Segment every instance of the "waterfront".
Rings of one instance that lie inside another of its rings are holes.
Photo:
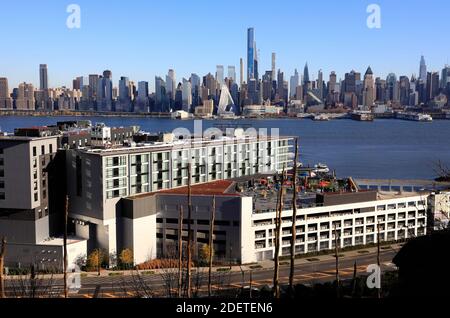
[[[450,145],[448,141],[450,134],[450,123],[446,121],[435,121],[431,123],[424,123],[387,119],[381,119],[370,123],[347,120],[337,120],[325,122],[317,122],[309,120],[289,119],[263,119],[257,120],[244,119],[240,120],[203,120],[202,124],[204,129],[218,125],[225,124],[249,126],[256,128],[279,128],[281,135],[300,136],[300,150],[302,163],[313,164],[319,162],[327,163],[329,167],[336,170],[338,176],[352,176],[359,178],[431,179],[435,177],[433,166],[438,159],[450,166]],[[44,117],[0,116],[0,127],[2,131],[13,132],[14,128],[54,124],[58,121],[90,119],[92,123],[103,122],[111,126],[122,126],[139,125],[143,130],[152,132],[169,131],[179,127],[184,127],[192,131],[194,126],[194,120],[178,120],[150,118],[114,117]]]

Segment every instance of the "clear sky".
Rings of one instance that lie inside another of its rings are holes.
[[[5,1],[0,4],[0,76],[8,76],[10,89],[22,81],[39,84],[39,63],[48,63],[49,86],[71,85],[73,77],[95,73],[101,74],[104,69],[112,70],[115,86],[120,76],[127,76],[133,81],[148,80],[153,91],[154,75],[164,76],[169,68],[175,68],[178,81],[194,72],[202,76],[209,72],[214,74],[216,64],[235,65],[238,73],[240,56],[246,61],[246,28],[255,27],[255,38],[260,54],[260,75],[270,68],[271,52],[277,53],[277,68],[282,68],[287,79],[297,67],[302,74],[305,61],[309,62],[310,78],[317,78],[317,70],[322,69],[326,80],[330,71],[336,71],[339,79],[352,69],[362,72],[370,65],[376,76],[384,77],[391,71],[398,75],[418,74],[420,55],[424,54],[429,70],[440,71],[450,58],[449,23],[450,2],[446,0],[347,0],[343,1],[263,0],[173,0],[169,1],[137,0],[120,1],[102,0],[39,0]],[[66,27],[67,7],[72,2],[81,7],[81,29],[70,29]],[[367,6],[374,3],[381,7],[381,29],[367,28]]]

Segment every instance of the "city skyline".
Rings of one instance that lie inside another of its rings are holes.
[[[13,12],[7,16],[0,13],[0,27],[15,30],[5,34],[5,41],[15,44],[6,47],[0,61],[1,76],[8,77],[10,89],[24,81],[32,83],[36,87],[40,86],[37,66],[44,63],[48,65],[48,87],[70,86],[73,78],[111,69],[115,75],[114,84],[122,75],[137,81],[149,81],[149,87],[154,88],[154,76],[166,74],[168,68],[175,69],[180,83],[182,78],[194,73],[201,75],[214,72],[216,65],[233,66],[239,68],[239,59],[244,58],[245,80],[247,71],[246,30],[251,27],[255,29],[256,52],[260,77],[271,68],[271,53],[276,52],[277,68],[285,72],[286,79],[308,62],[311,79],[317,79],[317,71],[321,69],[325,77],[333,70],[339,79],[352,69],[362,72],[370,65],[377,77],[385,78],[393,71],[397,76],[418,74],[417,59],[423,54],[426,58],[428,70],[439,71],[449,60],[442,52],[449,51],[446,42],[440,41],[445,35],[445,30],[442,26],[448,4],[442,1],[436,1],[440,6],[425,6],[414,3],[402,4],[379,1],[382,23],[380,29],[369,29],[366,24],[368,2],[344,6],[333,3],[327,5],[310,3],[306,4],[289,3],[285,5],[293,9],[286,12],[281,23],[268,23],[263,17],[271,12],[267,6],[257,6],[253,3],[240,4],[230,1],[230,7],[236,6],[236,23],[226,24],[227,32],[211,32],[214,28],[203,27],[217,19],[210,12],[220,12],[212,9],[217,4],[195,4],[190,7],[181,3],[155,5],[139,2],[134,6],[140,8],[129,15],[120,15],[121,11],[127,9],[126,4],[92,3],[79,1],[81,12],[81,29],[68,29],[65,24],[67,3],[56,5],[31,3],[20,9],[22,19],[17,19],[11,4],[6,3],[4,12]],[[303,32],[301,25],[316,25],[319,30],[321,21],[324,26],[327,19],[336,22],[335,35],[323,36],[324,41],[313,40],[330,33],[326,30]],[[27,44],[13,40],[29,33],[31,27],[36,34],[43,33],[52,41],[41,42],[39,37],[28,37]],[[410,31],[398,27],[417,20],[417,29],[411,24]],[[105,17],[134,23],[105,23]],[[200,14],[205,11],[210,13],[199,19],[192,18],[192,11]],[[404,43],[398,39],[411,34],[411,41]],[[160,24],[165,28],[164,37],[157,31]],[[248,18],[243,14],[253,8],[254,15]],[[301,41],[295,41],[299,34],[303,35]]]

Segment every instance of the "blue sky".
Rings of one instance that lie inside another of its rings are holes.
[[[214,73],[216,64],[233,65],[239,70],[239,58],[246,56],[246,27],[255,27],[255,38],[260,54],[260,74],[270,68],[271,52],[277,52],[277,68],[281,68],[288,78],[297,67],[302,74],[305,62],[308,61],[311,77],[317,79],[317,70],[322,69],[327,80],[330,71],[336,71],[339,78],[352,69],[362,72],[370,65],[376,76],[385,77],[390,71],[398,75],[418,73],[420,54],[425,55],[429,70],[439,71],[450,59],[450,46],[447,20],[450,4],[447,0],[348,0],[344,1],[260,0],[223,0],[157,1],[147,0],[109,1],[105,0],[37,1],[2,1],[0,8],[0,34],[2,46],[0,52],[0,76],[8,76],[10,89],[22,81],[38,84],[38,67],[40,63],[48,63],[50,86],[70,85],[74,77],[91,73],[100,73],[105,69],[111,69],[115,85],[120,76],[127,76],[133,81],[148,80],[153,90],[154,75],[165,75],[170,67],[175,69],[178,81],[194,72],[202,76],[208,72]],[[81,29],[66,28],[67,7],[71,2],[81,6]],[[369,29],[366,24],[367,17],[366,8],[373,2],[381,7],[381,29]]]

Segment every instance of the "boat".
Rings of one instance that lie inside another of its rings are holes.
[[[369,111],[355,111],[351,113],[351,119],[359,121],[373,121],[374,119],[374,115]]]
[[[425,122],[430,122],[433,120],[431,116],[428,114],[419,113],[409,112],[400,112],[396,113],[396,118],[399,119],[414,121]]]
[[[314,169],[313,172],[318,173],[329,173],[330,170],[327,165],[322,163],[317,163],[319,164],[314,165]]]
[[[314,115],[312,119],[315,121],[328,121],[330,120],[328,116],[325,114],[316,114],[318,115]]]

